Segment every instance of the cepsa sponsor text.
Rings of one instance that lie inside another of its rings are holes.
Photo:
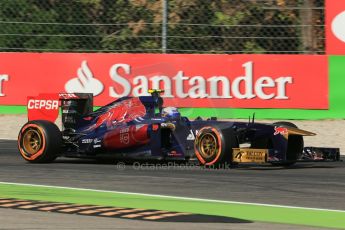
[[[59,105],[59,101],[57,100],[40,100],[30,99],[28,102],[28,109],[44,109],[51,110],[58,109]]]

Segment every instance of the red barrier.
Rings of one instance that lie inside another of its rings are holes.
[[[330,55],[345,55],[345,0],[326,0],[325,4],[326,14],[326,53]]]
[[[134,96],[147,94],[148,88],[165,88],[166,105],[171,105],[181,107],[223,107],[246,108],[287,108],[328,109],[328,76],[327,57],[316,55],[209,55],[187,54],[96,54],[36,53],[0,53],[0,76],[8,75],[7,80],[0,81],[0,104],[26,105],[26,96],[34,96],[41,93],[74,92],[94,92],[96,105],[103,105],[121,96],[134,95]]]

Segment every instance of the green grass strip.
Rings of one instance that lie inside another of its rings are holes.
[[[243,118],[247,119],[255,113],[255,119],[279,119],[283,120],[288,119],[314,120],[327,119],[344,119],[345,115],[344,111],[340,111],[335,109],[325,110],[317,110],[295,109],[240,109],[218,108],[181,108],[180,110],[183,115],[189,117],[194,118],[198,116],[205,117],[232,118]]]
[[[0,107],[0,114],[26,114],[27,112],[26,106],[7,106],[3,105],[1,106]]]
[[[238,218],[248,220],[255,221],[302,225],[333,228],[345,228],[345,211],[311,209],[294,207],[275,207],[263,205],[248,204],[206,200],[196,200],[180,197],[164,197],[155,195],[135,194],[130,194],[118,192],[104,191],[87,190],[71,188],[51,187],[14,184],[8,184],[0,182],[0,197],[58,202],[110,206],[134,208],[154,209],[181,212],[189,212],[197,214],[215,215]]]

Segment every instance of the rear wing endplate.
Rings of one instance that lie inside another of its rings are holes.
[[[81,108],[87,112],[92,111],[93,95],[90,93],[44,93],[37,96],[27,96],[27,101],[28,121],[35,120],[47,120],[53,122],[55,122],[59,114],[59,107],[65,104],[63,111],[67,107],[68,101],[73,101],[77,100],[78,101],[82,100],[87,102],[87,108]]]

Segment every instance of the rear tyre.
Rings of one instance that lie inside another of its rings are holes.
[[[233,148],[238,148],[239,144],[237,139],[232,128],[222,129],[215,127],[208,126],[200,129],[197,135],[195,140],[194,145],[195,154],[199,161],[200,165],[207,166],[213,166],[217,168],[222,168],[229,167],[232,163],[232,156]]]
[[[295,135],[289,135],[288,142],[288,146],[286,156],[286,162],[276,163],[271,163],[272,165],[277,166],[284,166],[286,167],[294,165],[299,158],[302,152],[303,152],[304,144],[303,136]],[[298,128],[294,123],[281,121],[283,122],[278,122],[272,124],[276,126],[289,127]]]
[[[61,151],[62,141],[62,136],[61,132],[57,126],[53,123],[49,121],[41,120],[35,120],[27,123],[22,127],[19,133],[18,138],[18,148],[22,157],[27,161],[33,163],[48,163],[53,161],[58,155]]]

